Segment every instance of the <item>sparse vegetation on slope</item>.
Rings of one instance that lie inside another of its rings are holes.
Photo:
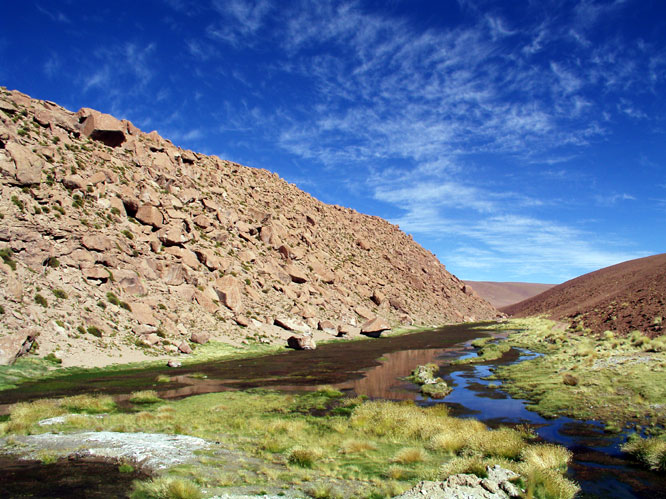
[[[0,204],[0,286],[7,291],[0,298],[5,313],[0,324],[0,337],[22,345],[22,331],[38,330],[41,355],[57,352],[64,365],[100,365],[161,356],[183,356],[212,339],[236,345],[282,344],[296,332],[312,331],[316,341],[360,334],[364,323],[390,327],[431,325],[494,318],[498,311],[470,291],[431,254],[386,220],[322,203],[272,173],[180,149],[154,132],[144,133],[129,122],[85,108],[75,114],[57,105],[1,88],[0,93],[0,181],[4,191]],[[35,312],[34,299],[41,307]]]

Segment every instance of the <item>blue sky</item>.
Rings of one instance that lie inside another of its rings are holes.
[[[347,206],[396,222],[461,278],[476,280],[559,282],[621,261],[666,251],[666,3],[660,0],[510,1],[462,0],[311,1],[243,0],[98,2],[46,1],[6,2],[0,22],[0,84],[73,109],[92,107],[130,120],[147,132],[154,129],[180,146],[278,173],[324,202]]]

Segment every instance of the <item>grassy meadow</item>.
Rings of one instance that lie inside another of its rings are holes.
[[[6,422],[0,424],[0,432],[11,440],[12,435],[41,433],[49,431],[74,432],[83,430],[185,434],[220,443],[219,448],[241,453],[246,458],[234,461],[234,470],[223,452],[214,449],[201,454],[197,465],[179,466],[150,482],[136,484],[133,497],[199,497],[236,489],[258,493],[276,489],[299,490],[312,497],[390,497],[411,488],[417,481],[442,479],[453,473],[470,472],[484,476],[486,465],[499,464],[520,474],[527,497],[560,498],[572,497],[579,488],[563,476],[571,455],[565,448],[535,443],[528,429],[490,429],[476,420],[453,418],[442,404],[426,409],[413,404],[348,398],[336,390],[324,388],[314,392],[297,394],[255,389],[195,396],[176,401],[162,401],[154,393],[144,392],[132,396],[133,411],[120,411],[110,397],[86,395],[16,404]],[[46,427],[37,424],[42,419],[69,414],[62,423]]]

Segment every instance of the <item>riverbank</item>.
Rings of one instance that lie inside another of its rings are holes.
[[[154,369],[165,366],[168,358],[148,359],[136,362],[115,363],[98,367],[74,366],[62,367],[57,358],[51,355],[43,357],[32,354],[18,358],[14,364],[0,366],[0,391],[16,388],[23,383],[32,381],[80,375],[86,377],[98,375],[106,375],[113,376],[119,374],[124,375],[130,372],[148,369]],[[193,352],[188,355],[181,355],[169,358],[180,362],[184,367],[206,363],[237,359],[252,358],[264,355],[277,354],[286,350],[286,345],[275,345],[258,342],[251,342],[246,345],[234,345],[213,341],[201,345],[191,344]],[[384,337],[393,337],[438,329],[433,327],[419,326],[409,326],[388,331],[383,334]],[[358,341],[370,341],[374,339],[359,335],[353,338],[337,338],[319,342],[320,345],[335,343],[346,343]]]
[[[662,348],[659,340],[650,340],[638,333],[626,338],[617,338],[610,332],[596,339],[587,332],[567,329],[566,325],[545,319],[532,318],[528,319],[514,319],[483,328],[509,332],[507,339],[499,340],[499,346],[482,345],[480,358],[484,359],[483,350],[506,350],[510,347],[526,349],[543,354],[527,361],[498,367],[493,377],[504,382],[503,389],[515,397],[530,400],[529,408],[546,417],[567,416],[584,420],[597,420],[605,423],[607,431],[618,431],[624,427],[636,427],[647,432],[657,431],[666,424],[666,348]]]

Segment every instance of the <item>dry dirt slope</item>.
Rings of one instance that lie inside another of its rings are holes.
[[[584,275],[552,288],[547,291],[529,299],[502,309],[505,313],[516,316],[524,316],[546,314],[558,319],[570,319],[574,323],[598,333],[609,330],[625,335],[634,330],[639,330],[651,337],[663,334],[666,315],[666,253],[625,262]]]
[[[0,339],[7,345],[10,337],[21,342],[29,332],[40,332],[40,354],[54,353],[70,364],[96,364],[128,360],[148,354],[180,354],[208,337],[229,342],[284,342],[290,329],[313,330],[318,338],[334,336],[339,331],[357,335],[361,325],[376,317],[374,328],[414,323],[427,325],[494,318],[498,312],[448,272],[435,257],[386,220],[320,202],[272,173],[177,148],[155,132],[144,133],[128,122],[85,108],[73,113],[51,102],[35,100],[19,92],[2,89],[0,96],[0,246],[5,264],[0,263]]]
[[[525,283],[521,282],[501,282],[479,281],[471,281],[465,280],[464,282],[472,287],[477,293],[480,296],[497,308],[504,307],[524,300],[541,293],[555,286],[555,284]]]

